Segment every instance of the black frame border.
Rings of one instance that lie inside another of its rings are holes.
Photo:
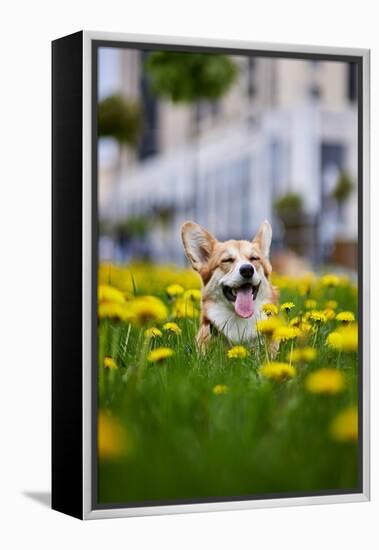
[[[78,518],[83,518],[83,420],[82,373],[83,367],[82,352],[83,348],[82,333],[83,314],[82,309],[82,269],[83,265],[82,230],[82,195],[83,179],[82,175],[83,159],[82,151],[83,121],[83,32],[78,32],[52,42],[52,406],[52,456],[51,482],[52,488],[52,508]]]

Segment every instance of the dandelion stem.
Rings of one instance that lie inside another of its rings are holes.
[[[271,361],[270,360],[268,351],[267,340],[265,336],[264,337],[264,343],[266,358],[267,362]]]
[[[131,330],[131,323],[130,325],[129,323],[128,328],[124,343],[122,346],[121,344],[123,356],[127,355],[126,354],[128,344]]]
[[[337,368],[339,368],[340,364],[341,352],[342,350],[340,349],[338,353],[337,364]]]
[[[293,347],[294,343],[292,339],[291,342],[290,356],[289,363],[291,367],[292,365],[292,359]]]
[[[262,344],[260,334],[258,330],[256,332],[257,336],[257,340],[258,344],[257,349],[258,347],[258,357],[259,357],[261,349]]]
[[[316,347],[315,346],[317,339],[320,325],[319,324],[318,322],[317,325],[317,330],[316,330],[314,338],[312,347]]]
[[[147,355],[148,351],[150,348],[150,343],[149,339],[145,339],[143,343],[140,358],[140,360],[137,367],[137,378],[139,381],[142,377],[145,371],[147,365],[146,362]]]

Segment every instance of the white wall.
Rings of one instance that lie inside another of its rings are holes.
[[[312,3],[296,0],[258,2],[197,0],[187,3],[171,0],[127,2],[121,0],[48,2],[41,0],[14,2],[3,4],[1,42],[1,138],[2,144],[0,219],[1,257],[1,316],[2,330],[0,422],[1,446],[0,460],[1,516],[0,544],[7,549],[87,549],[141,548],[194,550],[244,548],[284,550],[356,549],[361,547],[370,550],[378,547],[379,484],[378,479],[379,445],[378,421],[379,405],[378,342],[373,342],[372,380],[373,398],[372,462],[373,466],[372,503],[362,504],[281,509],[93,522],[85,524],[53,512],[24,496],[27,491],[48,491],[50,479],[50,119],[50,40],[81,28],[105,30],[216,37],[252,40],[369,47],[373,49],[372,98],[373,153],[378,152],[379,42],[375,4],[372,0],[349,3],[344,0],[320,0]],[[378,285],[373,285],[372,334],[379,332]],[[378,185],[372,185],[372,209],[374,215],[378,205]],[[378,181],[378,156],[373,154],[373,182]],[[378,216],[373,215],[373,234],[379,234]],[[373,269],[379,269],[378,254],[372,255]]]

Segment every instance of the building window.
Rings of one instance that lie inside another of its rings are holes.
[[[148,52],[142,51],[140,58],[140,65],[141,67],[139,88],[140,86],[140,95],[144,117],[144,123],[138,151],[138,155],[141,160],[157,153],[158,151],[158,106],[157,99],[151,94],[148,80],[145,72],[143,68]]]
[[[334,189],[335,179],[328,177],[328,174],[339,174],[343,169],[345,165],[345,148],[343,144],[339,143],[327,143],[325,142],[321,144],[321,172],[322,176],[321,187],[321,208],[330,200],[330,196]]]

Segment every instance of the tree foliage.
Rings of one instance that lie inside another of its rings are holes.
[[[151,220],[146,216],[132,216],[125,220],[117,222],[113,225],[113,231],[119,236],[132,238],[137,237],[143,238],[148,232],[150,228]]]
[[[129,99],[122,95],[118,94],[109,96],[104,99],[99,103],[98,110],[98,133],[99,137],[112,137],[120,143],[135,147],[138,143],[142,127],[142,114],[140,106],[138,102]]]
[[[281,217],[296,215],[302,212],[303,205],[302,198],[299,194],[295,193],[288,193],[284,195],[277,199],[274,205],[277,214]]]
[[[163,96],[177,103],[189,103],[204,100],[216,100],[226,93],[235,80],[238,70],[236,64],[227,56],[215,54],[167,52],[152,52],[146,60],[146,69],[149,76],[152,91],[159,96]]]
[[[345,172],[341,172],[341,173],[337,181],[336,186],[332,194],[334,198],[338,203],[342,203],[347,200],[351,193],[354,187],[354,185],[351,180],[350,176]]]

